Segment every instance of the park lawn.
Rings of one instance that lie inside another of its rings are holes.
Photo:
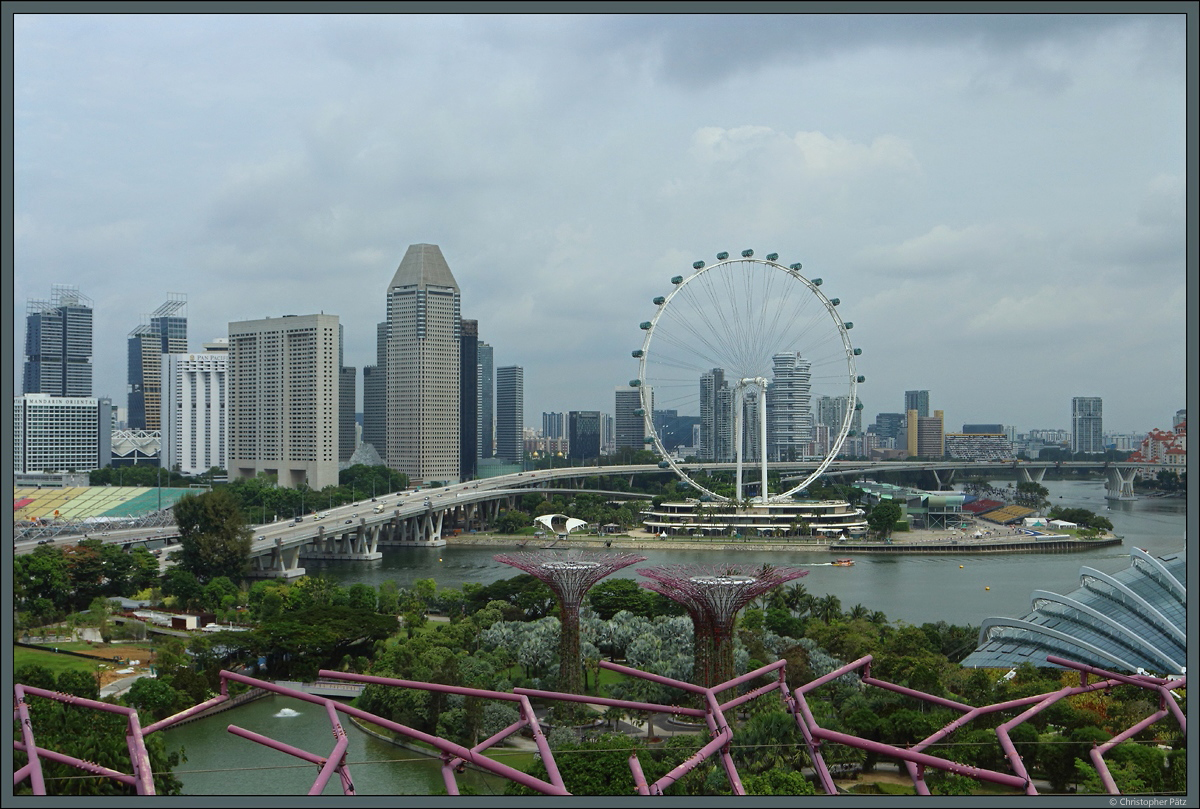
[[[15,671],[26,665],[35,665],[43,667],[52,672],[55,677],[65,671],[80,671],[91,673],[95,671],[98,665],[104,665],[102,661],[94,660],[23,647],[14,646],[14,653],[13,665]],[[86,644],[60,644],[58,648],[66,648],[70,646],[77,646],[86,647]]]

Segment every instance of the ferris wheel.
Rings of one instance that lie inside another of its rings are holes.
[[[799,262],[785,267],[774,253],[758,260],[746,249],[736,259],[721,251],[712,265],[696,260],[690,274],[672,277],[673,290],[652,300],[657,308],[652,318],[641,323],[643,346],[631,354],[639,360],[639,373],[629,384],[640,391],[639,415],[645,420],[646,444],[661,455],[660,467],[673,469],[681,480],[713,500],[730,501],[694,479],[674,456],[677,445],[695,446],[695,454],[706,467],[733,462],[736,469],[736,500],[743,503],[743,464],[751,463],[760,469],[758,502],[779,502],[806,488],[826,470],[852,431],[863,405],[857,401],[857,385],[866,379],[856,373],[855,358],[861,354],[848,337],[854,323],[841,319],[838,298],[829,298],[821,291],[822,279],[802,276]],[[767,463],[778,461],[799,462],[812,471],[788,490],[770,494],[767,484]],[[655,410],[699,417],[699,441],[655,428]]]

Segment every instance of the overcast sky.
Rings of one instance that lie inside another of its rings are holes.
[[[15,20],[15,219],[14,380],[19,393],[27,298],[49,298],[51,283],[73,284],[95,301],[95,393],[126,404],[126,335],[171,292],[187,293],[190,348],[226,332],[228,321],[323,311],[341,317],[348,365],[372,364],[388,284],[409,243],[438,243],[461,288],[463,317],[476,319],[499,364],[524,366],[526,425],[540,426],[540,412],[613,408],[613,389],[637,374],[638,325],[693,261],[748,248],[802,264],[854,324],[865,419],[902,408],[905,389],[927,389],[951,432],[965,423],[1006,423],[1018,428],[1069,428],[1072,396],[1102,396],[1106,432],[1166,427],[1185,402],[1185,19],[1182,15],[896,16],[17,16]]]

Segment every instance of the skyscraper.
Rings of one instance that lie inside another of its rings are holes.
[[[911,390],[905,392],[905,412],[916,410],[919,418],[929,417],[929,390]]]
[[[1101,453],[1105,452],[1102,427],[1102,397],[1073,397],[1072,402],[1072,418],[1071,449],[1072,453]]]
[[[173,353],[162,355],[162,428],[160,463],[167,469],[179,468],[184,474],[203,474],[213,467],[228,469],[228,390],[227,379],[228,341],[223,339],[204,344],[204,353]]]
[[[380,458],[386,462],[387,440],[387,393],[386,380],[388,323],[384,321],[377,324],[376,331],[376,361],[374,365],[363,367],[363,442],[371,444]]]
[[[477,344],[479,371],[479,404],[480,408],[479,453],[480,459],[494,457],[495,436],[494,381],[494,350],[492,346],[480,340]]]
[[[601,413],[597,411],[568,411],[568,454],[571,459],[588,460],[599,459],[600,449]]]
[[[460,290],[441,252],[435,244],[414,244],[409,247],[388,287],[388,325],[386,365],[387,393],[387,464],[406,475],[415,482],[459,480],[459,394],[461,318]]]
[[[547,439],[561,439],[566,437],[566,417],[564,413],[558,412],[542,412],[542,430],[543,436]]]
[[[262,473],[275,476],[278,486],[292,488],[305,484],[314,490],[338,484],[339,425],[338,316],[320,314],[229,323],[228,395],[229,399],[229,473],[231,478],[250,478]]]
[[[27,304],[27,323],[23,393],[43,393],[52,396],[91,397],[92,390],[93,311],[91,299],[80,294],[76,286],[54,284],[50,300],[29,300]]]
[[[642,449],[646,447],[644,440],[647,436],[644,416],[637,413],[642,407],[642,389],[625,386],[617,386],[615,390],[615,444],[617,449],[625,448]],[[647,387],[645,396],[652,411],[653,403],[653,392]]]
[[[811,363],[796,352],[783,352],[773,355],[773,372],[767,395],[769,460],[795,460],[804,457],[811,449],[813,419],[811,409]]]
[[[349,462],[356,448],[356,430],[357,368],[352,366],[341,366],[339,370],[338,444],[339,448],[338,462]]]
[[[717,392],[726,387],[724,376],[724,370],[720,368],[715,368],[701,376],[700,385],[700,432],[699,455],[701,460],[716,460],[716,441],[717,429],[716,420]]]
[[[496,456],[510,463],[521,463],[524,459],[523,430],[523,369],[519,366],[505,366],[496,369]]]
[[[130,332],[128,340],[128,402],[127,423],[130,429],[149,430],[162,430],[161,401],[164,381],[162,375],[162,355],[167,354],[179,354],[187,351],[187,319],[179,313],[186,305],[186,296],[179,293],[170,293],[167,300],[143,323]]]
[[[460,480],[471,480],[477,476],[479,452],[479,411],[478,320],[462,320],[460,347],[459,383],[460,387]]]

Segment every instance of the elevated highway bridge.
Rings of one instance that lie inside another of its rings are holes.
[[[515,507],[519,499],[533,490],[544,494],[592,492],[615,498],[649,498],[645,494],[582,488],[586,477],[607,477],[670,472],[655,464],[571,467],[517,473],[442,487],[395,493],[342,506],[305,516],[298,522],[275,522],[253,527],[250,576],[289,578],[304,575],[304,559],[372,560],[382,558],[381,546],[436,547],[446,545],[442,529],[451,525],[477,529],[494,520],[502,510]],[[867,475],[878,472],[927,471],[934,474],[940,485],[949,484],[957,472],[1015,471],[1019,481],[1040,482],[1049,468],[1102,470],[1106,475],[1108,496],[1118,499],[1133,499],[1132,482],[1138,468],[1155,465],[1134,463],[1019,461],[990,462],[934,461],[833,461],[824,476]],[[161,533],[148,533],[146,529],[113,532],[101,537],[105,542],[164,544],[169,546],[179,541],[178,531],[167,528]],[[819,464],[815,461],[769,463],[769,468],[796,475],[812,471]],[[684,465],[690,471],[734,471],[734,463],[700,463]],[[54,541],[68,543],[83,538],[63,535]],[[29,552],[36,543],[28,543],[30,548],[18,547],[17,553]]]

